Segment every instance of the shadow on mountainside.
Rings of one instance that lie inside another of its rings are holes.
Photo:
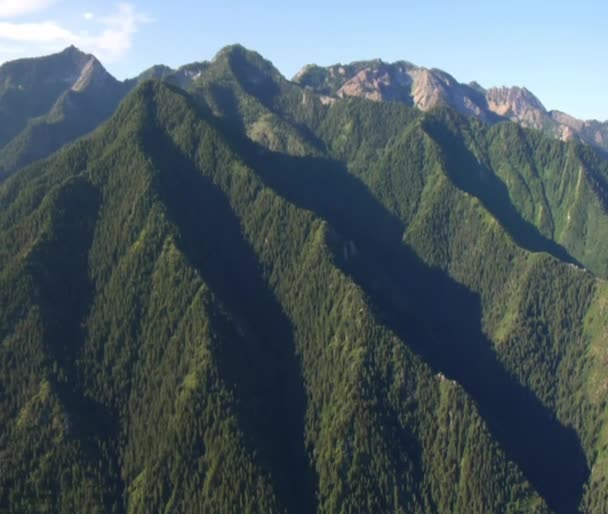
[[[243,236],[240,222],[224,193],[197,169],[191,160],[178,149],[168,136],[158,131],[148,134],[150,151],[159,172],[160,188],[170,215],[180,232],[179,247],[230,314],[234,316],[245,333],[240,335],[224,323],[216,327],[225,337],[215,350],[226,383],[235,386],[238,399],[240,421],[253,454],[258,454],[268,469],[276,487],[277,496],[290,513],[316,512],[316,478],[309,464],[304,439],[304,422],[306,400],[299,360],[296,355],[292,327],[282,308],[262,278],[259,262],[253,250]]]
[[[495,173],[483,165],[478,160],[465,144],[462,137],[458,137],[442,123],[435,122],[432,118],[428,118],[424,124],[424,128],[427,133],[441,148],[446,171],[453,183],[461,190],[478,198],[486,209],[494,216],[517,244],[528,251],[535,252],[546,252],[563,261],[584,267],[570,255],[566,249],[554,241],[542,235],[536,226],[524,219],[512,203],[508,188]]]
[[[69,435],[82,443],[86,463],[73,463],[77,465],[119,469],[118,456],[112,444],[119,432],[117,416],[111,409],[83,393],[82,380],[77,361],[86,337],[84,326],[93,298],[94,287],[89,276],[88,257],[92,242],[101,199],[99,191],[81,175],[67,181],[52,195],[54,214],[51,231],[52,237],[43,238],[29,257],[28,270],[36,286],[36,300],[44,327],[47,345],[42,349],[55,364],[48,377],[70,421]],[[112,510],[115,498],[122,497],[125,485],[117,472],[105,486],[103,496],[106,508]]]
[[[352,240],[359,250],[360,258],[345,262],[341,248],[335,251],[336,262],[362,287],[379,309],[384,323],[398,334],[432,368],[458,381],[478,404],[480,412],[494,436],[550,506],[558,513],[570,514],[577,511],[585,482],[589,475],[585,456],[576,432],[563,426],[535,395],[521,385],[501,363],[481,327],[482,314],[479,296],[455,281],[442,271],[429,267],[402,243],[403,226],[374,197],[365,185],[349,173],[342,164],[325,159],[292,157],[271,152],[252,143],[242,141],[238,148],[249,148],[244,154],[247,164],[257,171],[267,185],[298,206],[312,211],[329,222],[346,240]]]

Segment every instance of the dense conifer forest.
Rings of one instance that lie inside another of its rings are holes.
[[[310,89],[286,80],[260,55],[235,45],[224,49],[187,85],[169,71],[115,89],[102,111],[40,154],[35,125],[48,123],[52,134],[64,133],[50,120],[31,122],[22,110],[13,127],[4,117],[0,160],[11,173],[0,185],[0,512],[217,513],[604,513],[608,511],[608,408],[606,404],[608,335],[608,161],[594,149],[576,142],[564,143],[509,122],[488,125],[444,107],[425,113],[401,103],[348,98],[328,102]],[[111,114],[110,118],[89,135],[76,139]]]

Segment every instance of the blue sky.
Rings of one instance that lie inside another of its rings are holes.
[[[533,91],[549,109],[559,109],[582,118],[608,120],[608,4],[605,0],[553,1],[542,0],[478,1],[468,0],[452,1],[310,0],[298,2],[271,0],[129,0],[125,2],[60,0],[0,0],[0,62],[24,56],[43,55],[60,49],[72,43],[97,56],[118,79],[133,76],[153,64],[161,63],[176,66],[194,61],[210,59],[224,45],[239,42],[267,57],[289,78],[306,63],[328,64],[379,57],[387,61],[405,59],[419,65],[444,69],[464,83],[475,79],[484,86],[521,85]]]

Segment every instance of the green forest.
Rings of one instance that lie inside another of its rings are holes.
[[[194,81],[183,85],[169,69],[151,70],[138,83],[117,87],[87,122],[65,110],[58,118],[40,117],[57,99],[50,99],[36,112],[9,113],[10,80],[0,90],[0,121],[11,128],[0,149],[0,239],[0,512],[37,513],[461,513],[604,513],[608,511],[608,283],[608,161],[594,149],[576,142],[565,143],[509,122],[487,125],[444,107],[425,113],[401,103],[348,98],[326,103],[307,86],[288,81],[264,58],[237,45],[223,49]],[[41,147],[42,131],[53,141]]]

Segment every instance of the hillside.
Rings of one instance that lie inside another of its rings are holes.
[[[481,509],[487,503],[500,510],[543,504],[493,440],[474,405],[460,387],[435,375],[392,331],[376,319],[365,295],[336,264],[335,245],[347,245],[325,220],[284,200],[232,149],[230,142],[179,91],[147,83],[128,99],[110,124],[94,137],[8,183],[3,192],[3,234],[13,234],[3,241],[3,361],[13,365],[3,369],[3,444],[2,497],[9,507],[67,510],[76,506],[146,512],[172,507],[181,510],[307,511],[318,501],[319,512],[359,509],[447,510],[459,503],[469,505],[474,490]],[[452,455],[455,468],[437,467],[436,456]],[[95,421],[81,416],[87,404],[98,414]],[[7,198],[20,180],[28,183],[17,196]],[[447,433],[461,433],[457,447]],[[452,488],[454,476],[461,476],[459,489]],[[429,428],[444,426],[445,435]],[[489,476],[487,466],[500,472]]]
[[[95,57],[84,53],[72,46],[60,53],[41,58],[25,59],[6,63],[0,67],[0,181],[26,165],[48,156],[66,144],[95,129],[113,113],[130,88],[129,84],[123,84],[112,77]]]
[[[24,512],[225,512],[604,513],[608,508],[605,482],[608,472],[606,382],[606,186],[608,163],[590,147],[574,141],[565,143],[511,123],[487,124],[446,107],[424,112],[400,102],[376,102],[354,96],[333,101],[283,77],[268,60],[237,45],[223,49],[212,62],[177,70],[153,69],[141,81],[106,123],[89,136],[17,172],[0,187],[0,510]]]

